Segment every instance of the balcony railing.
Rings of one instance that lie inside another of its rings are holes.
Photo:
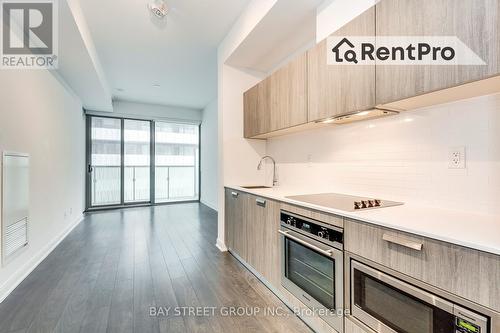
[[[155,202],[163,202],[189,200],[198,199],[198,175],[196,166],[155,166]],[[120,185],[121,179],[120,170],[120,166],[94,166],[92,174],[92,206],[120,204],[121,198],[121,189]],[[124,169],[124,203],[141,202],[150,202],[150,166],[126,166]]]

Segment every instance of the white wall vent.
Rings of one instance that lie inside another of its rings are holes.
[[[25,154],[4,152],[2,162],[2,227],[1,238],[2,260],[4,265],[10,261],[17,253],[28,245],[29,205],[29,156]]]

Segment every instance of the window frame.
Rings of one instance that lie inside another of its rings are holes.
[[[198,162],[198,168],[197,172],[198,178],[197,184],[195,178],[195,185],[197,185],[197,196],[195,200],[174,200],[166,202],[156,202],[155,180],[156,160],[156,122],[179,124],[183,123],[179,121],[169,120],[144,119],[139,118],[111,116],[92,114],[86,114],[86,136],[85,140],[86,144],[85,173],[85,202],[86,211],[90,211],[112,209],[118,209],[127,207],[148,206],[165,205],[179,203],[200,202],[202,181],[201,176],[201,124],[185,122],[185,124],[189,124],[198,127],[198,154],[194,154]],[[100,118],[119,119],[121,124],[121,140],[120,144],[121,156],[121,165],[120,204],[101,205],[95,206],[92,205],[92,187],[91,180],[92,174],[90,170],[92,162],[92,118]],[[124,180],[125,174],[125,165],[124,161],[125,157],[125,151],[124,128],[125,120],[150,122],[150,200],[138,202],[125,202],[125,184]]]

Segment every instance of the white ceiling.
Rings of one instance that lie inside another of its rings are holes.
[[[165,21],[160,21],[151,15],[147,8],[148,0],[81,0],[80,2],[106,76],[115,99],[197,108],[201,109],[217,96],[217,47],[250,0],[166,0],[171,9]],[[152,87],[157,83],[161,87]]]
[[[64,80],[81,99],[83,106],[86,110],[96,110],[109,112],[113,110],[111,93],[96,54],[90,34],[78,2],[73,0],[59,2],[59,67],[57,71],[63,78]]]
[[[291,55],[298,51],[302,53],[304,48],[308,48],[315,44],[316,36],[316,23],[317,7],[325,0],[278,0],[272,8],[229,58],[227,63],[233,66],[254,70],[265,73],[272,71]]]

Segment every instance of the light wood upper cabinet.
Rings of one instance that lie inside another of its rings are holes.
[[[308,96],[307,87],[307,55],[303,54],[298,57],[278,70],[270,76],[270,124],[270,130],[274,131],[306,123],[308,121],[307,114],[307,100]]]
[[[307,123],[307,57],[305,54],[298,57],[281,68],[264,80],[249,90],[244,95],[244,134],[245,138],[249,138],[302,124]]]
[[[318,120],[349,112],[368,109],[375,106],[375,66],[363,65],[357,66],[327,65],[327,40],[324,40],[308,52],[308,107],[309,121]],[[332,35],[347,36],[375,36],[375,9],[372,7],[337,31]]]
[[[500,50],[499,17],[500,1],[494,0],[467,0],[463,1],[451,0],[383,0],[376,5],[376,36],[456,36],[488,64],[484,66],[385,66],[376,64],[376,94],[377,104],[383,104],[478,80],[499,74],[500,62],[499,58]]]
[[[258,103],[259,97],[259,91],[260,85],[256,85],[244,93],[244,137],[249,138],[264,132],[266,131],[265,127],[266,121],[264,112],[259,112],[259,107]]]
[[[486,65],[414,66],[403,66],[383,65],[379,62],[374,65],[327,65],[327,39],[321,42],[306,53],[288,63],[244,94],[244,137],[263,139],[304,129],[310,129],[318,126],[315,121],[351,112],[369,109],[379,105],[405,110],[498,92],[500,79],[500,0],[381,0],[377,4],[354,19],[333,34],[339,36],[456,36],[486,62]]]

